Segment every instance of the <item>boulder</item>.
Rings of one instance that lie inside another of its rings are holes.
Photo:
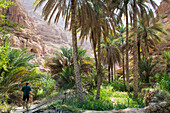
[[[159,105],[164,108],[169,107],[170,105],[170,103],[165,101],[164,102],[160,102]]]

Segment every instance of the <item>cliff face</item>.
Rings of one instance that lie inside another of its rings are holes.
[[[26,10],[29,14],[29,16],[33,18],[34,22],[34,25],[37,30],[39,35],[41,35],[42,38],[44,42],[51,50],[58,49],[62,46],[67,47],[68,47],[72,44],[71,35],[70,31],[64,30],[64,22],[62,18],[60,18],[58,23],[56,24],[52,23],[54,22],[52,20],[50,25],[49,25],[45,22],[41,16],[42,12],[42,7],[37,9],[34,13],[35,6],[31,5],[36,1],[34,0],[20,0],[22,4]],[[83,45],[82,44],[83,48],[87,49],[87,50],[91,55],[92,53],[92,49],[89,41],[85,41]],[[78,44],[80,45],[80,43],[78,40]]]
[[[30,17],[21,3],[20,0],[10,0],[15,3],[15,5],[11,5],[7,10],[3,9],[3,11],[6,16],[6,18],[16,23],[18,23],[24,26],[26,26],[30,28],[33,28],[34,27],[33,23],[33,19]]]
[[[26,30],[24,29],[23,31],[28,31],[27,33],[31,34],[30,36],[36,37],[32,35],[39,35],[38,38],[40,38],[48,47],[48,52],[51,53],[55,50],[60,48],[61,44],[63,46],[70,46],[70,44],[68,42],[66,34],[63,30],[61,26],[62,25],[56,25],[52,24],[49,26],[46,21],[45,23],[44,21],[41,17],[41,9],[37,10],[39,11],[34,12],[34,7],[31,5],[33,4],[35,0],[11,0],[16,4],[11,6],[10,6],[8,10],[4,10],[4,12],[7,18],[8,19],[19,24],[24,25],[22,26],[26,26],[29,28]]]
[[[164,27],[168,35],[167,36],[163,35],[159,36],[163,39],[163,42],[159,45],[159,49],[162,51],[167,50],[165,51],[170,51],[170,0],[163,0],[160,4],[159,8],[158,9],[158,14],[159,14],[163,17],[161,18],[160,18],[159,22],[163,23],[164,25]]]
[[[170,0],[163,0],[160,4],[159,8],[158,9],[158,14],[162,15],[162,18],[159,20],[165,24],[169,24],[170,22]]]
[[[63,27],[64,25],[64,23],[62,19],[59,20],[59,24],[54,24],[52,23],[49,25],[45,22],[41,16],[42,10],[42,8],[40,8],[34,12],[35,6],[34,8],[33,4],[35,0],[10,0],[16,4],[11,6],[7,9],[9,10],[3,10],[3,12],[9,20],[27,27],[28,28],[23,29],[19,32],[12,31],[14,33],[9,35],[12,40],[11,41],[11,46],[15,48],[28,48],[28,51],[32,52],[36,54],[36,62],[38,62],[43,65],[46,62],[42,59],[46,56],[51,56],[55,50],[59,49],[62,46],[66,47],[70,47],[71,43],[71,35],[69,31],[65,31]],[[85,44],[83,44],[83,48],[84,46],[87,50],[88,48],[88,52],[91,53],[91,48],[90,43],[85,41]]]
[[[27,48],[29,52],[36,54],[35,62],[37,62],[43,65],[45,62],[43,58],[44,56],[49,55],[49,51],[50,50],[46,49],[46,46],[43,41],[40,35],[39,36],[35,27],[34,28],[34,23],[33,19],[29,16],[27,12],[19,0],[10,0],[16,4],[12,6],[11,6],[6,10],[3,9],[3,13],[5,14],[7,19],[14,22],[27,27],[27,28],[19,30],[20,31],[15,31],[11,30],[12,32],[12,34],[8,34],[8,35],[10,38],[10,42],[12,47],[15,48]],[[43,69],[42,65],[41,67],[40,65],[40,69]]]
[[[47,22],[45,22],[41,16],[42,10],[42,8],[38,8],[34,13],[35,6],[34,8],[33,3],[36,1],[34,0],[20,0],[25,9],[28,13],[30,17],[32,17],[34,21],[34,25],[36,29],[38,34],[40,35],[44,42],[48,47],[51,51],[52,52],[57,49],[58,49],[62,46],[66,46],[67,47],[71,45],[71,35],[65,31],[64,30],[62,26],[63,26],[63,23],[61,19],[59,23],[60,24],[56,24],[50,23],[52,24],[48,25]],[[68,38],[69,36],[70,38]]]

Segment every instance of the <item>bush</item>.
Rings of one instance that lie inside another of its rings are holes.
[[[114,91],[126,91],[126,86],[124,86],[124,84],[120,81],[113,81],[115,82],[111,83],[111,87],[112,86]],[[133,85],[130,84],[130,90],[132,93],[133,89]]]
[[[41,76],[39,80],[40,81],[35,82],[38,84],[41,84],[40,87],[36,88],[37,90],[37,94],[35,95],[39,98],[44,97],[51,94],[56,88],[56,84],[54,79],[52,79],[50,74],[41,72],[37,73],[40,75],[38,76]]]
[[[101,111],[107,110],[111,110],[113,109],[113,105],[111,101],[107,100],[100,99],[96,100],[93,98],[94,96],[95,95],[91,96],[93,95],[88,95],[85,100],[84,102],[80,102],[79,100],[75,101],[70,98],[70,100],[67,100],[66,103],[60,102],[62,101],[57,101],[49,106],[54,106],[58,108],[58,109],[62,109],[62,110],[70,112],[74,112],[78,110],[80,111],[81,110],[97,110],[97,111],[101,110],[99,111],[103,110]]]
[[[131,108],[142,108],[144,107],[143,98],[139,99],[133,99],[132,93],[128,94],[127,92],[123,92],[117,91],[119,92],[114,92],[115,88],[111,85],[110,85],[105,84],[101,86],[100,94],[100,98],[97,100],[95,99],[95,95],[97,91],[96,90],[92,90],[91,93],[85,94],[84,95],[85,100],[84,102],[80,102],[80,101],[75,99],[75,95],[73,94],[67,94],[67,98],[66,102],[58,101],[57,101],[49,106],[53,107],[52,106],[56,107],[65,111],[72,112],[76,112],[84,110],[94,110],[101,111],[117,109],[122,109],[130,107]],[[113,106],[113,102],[111,100],[114,96],[114,99],[117,104]]]
[[[77,101],[74,103],[73,104],[77,106],[79,108],[81,108],[85,110],[100,110],[104,111],[105,110],[109,110],[113,109],[113,104],[111,100],[111,99],[113,92],[113,87],[109,86],[101,86],[100,97],[100,99],[95,99],[95,98],[94,94],[95,95],[97,91],[95,90],[91,91],[94,93],[86,95],[85,96],[85,101],[83,102]]]
[[[164,90],[160,90],[159,93],[156,94],[156,96],[159,100],[164,101],[170,102],[170,93],[169,92]]]
[[[75,103],[78,105],[75,105],[79,108],[85,109],[88,110],[95,110],[99,111],[100,110],[104,111],[105,110],[109,110],[113,109],[113,105],[111,101],[107,100],[99,99],[98,100],[88,101],[87,100],[84,102],[79,102]]]
[[[111,99],[113,92],[113,87],[109,86],[102,86],[101,89],[100,95],[100,99],[95,99],[96,90],[93,90],[91,94],[84,94],[85,100],[84,102],[80,102],[79,100],[75,100],[75,95],[73,94],[68,94],[67,96],[68,98],[65,103],[60,102],[58,101],[50,105],[50,106],[54,106],[60,109],[67,110],[65,111],[72,112],[76,112],[76,111],[81,109],[82,110],[98,110],[96,111],[100,110],[104,111],[105,110],[112,110],[113,108],[113,104],[111,100]]]
[[[163,90],[165,90],[169,92],[170,92],[170,72],[167,76],[166,73],[162,78],[158,84],[158,87]]]
[[[143,108],[144,107],[143,98],[135,99],[133,99],[132,93],[128,94],[127,92],[114,92],[114,94],[113,95],[115,100],[117,104],[114,105],[114,107],[116,110],[120,109],[124,109],[129,107],[130,108]]]

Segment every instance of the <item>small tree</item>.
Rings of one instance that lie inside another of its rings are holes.
[[[156,65],[158,64],[158,61],[154,62],[153,63],[153,58],[151,57],[146,60],[148,61],[142,60],[138,65],[140,69],[141,74],[145,76],[145,82],[148,83],[149,83],[149,78],[154,72],[154,70],[153,70]]]

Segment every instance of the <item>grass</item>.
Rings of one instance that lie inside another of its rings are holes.
[[[120,109],[124,109],[129,107],[130,108],[143,108],[144,106],[144,104],[143,99],[139,98],[141,99],[133,99],[132,97],[132,93],[128,94],[127,92],[114,92],[113,95],[114,98],[116,103],[118,103],[113,107],[117,110]]]
[[[116,98],[116,97],[119,98],[128,98],[128,96],[127,92],[115,92],[111,95]]]
[[[57,107],[59,109],[61,109],[70,112],[79,112],[85,110],[90,110],[103,111],[116,109],[116,110],[128,108],[143,108],[144,106],[143,100],[141,99],[133,99],[132,97],[132,93],[128,94],[127,92],[115,91],[114,92],[114,87],[112,85],[108,85],[106,86],[102,86],[101,89],[100,95],[100,99],[96,100],[95,98],[96,90],[93,90],[91,94],[84,94],[85,100],[84,102],[81,102],[77,100],[75,100],[75,96],[73,94],[67,95],[68,97],[67,101],[63,103],[62,101],[56,101],[53,103],[48,106]],[[114,97],[115,100],[117,104],[113,106],[113,102],[110,100]]]

